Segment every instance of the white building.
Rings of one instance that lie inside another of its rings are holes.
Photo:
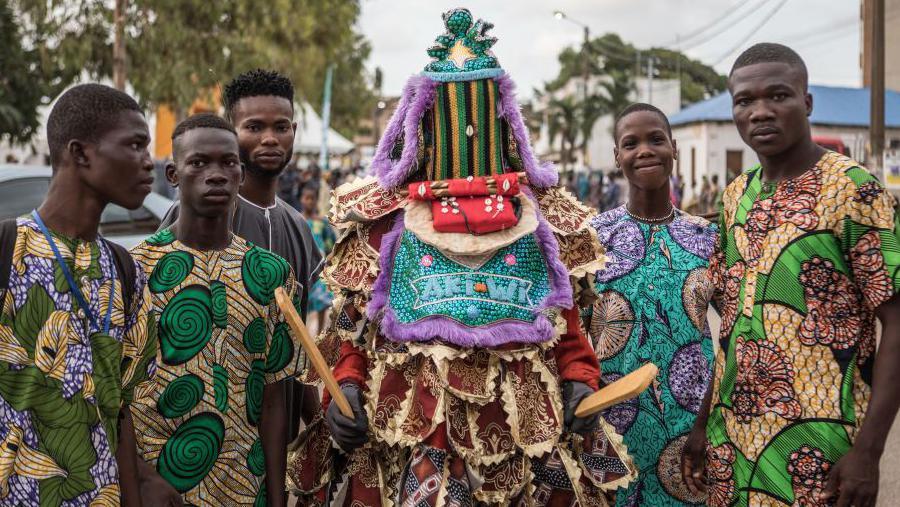
[[[702,178],[717,174],[721,186],[759,162],[754,153],[741,139],[732,121],[732,104],[730,95],[726,92],[712,98],[692,105],[669,117],[679,153],[676,169],[681,175],[685,190],[684,201],[688,200],[701,188]],[[831,149],[843,148],[852,157],[866,164],[869,118],[869,90],[862,88],[833,87],[810,85],[814,103],[813,112],[810,118],[814,140]],[[886,148],[900,151],[900,92],[888,91],[886,99]],[[893,178],[877,175],[884,181],[892,182]]]
[[[614,143],[611,131],[615,115],[607,115],[598,119],[593,128],[591,138],[588,143],[588,157],[586,161],[581,160],[581,152],[577,149],[575,167],[578,171],[588,166],[593,169],[613,170],[614,166]],[[668,115],[673,115],[680,110],[681,97],[680,92],[680,81],[675,79],[652,79],[652,89],[648,87],[648,79],[639,77],[635,83],[636,92],[629,98],[634,102],[650,102]],[[548,134],[546,117],[534,143],[535,150],[539,159],[558,161],[561,141],[558,136],[551,145]],[[555,98],[570,96],[578,97],[582,92],[580,79],[573,78],[564,86],[550,95]],[[545,109],[551,96],[545,96],[536,105],[537,110]],[[599,85],[591,81],[589,93],[598,93]]]

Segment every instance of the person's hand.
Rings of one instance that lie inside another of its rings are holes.
[[[575,416],[576,409],[582,400],[594,393],[593,389],[585,383],[574,381],[568,381],[563,384],[564,418],[564,427],[569,432],[583,434],[593,431],[597,426],[599,418],[599,413],[581,418]]]
[[[164,479],[150,467],[147,467],[153,472],[142,471],[140,483],[140,492],[142,503],[144,507],[183,507],[184,504],[181,495]]]
[[[354,418],[350,419],[342,414],[336,403],[332,400],[326,412],[326,421],[331,432],[333,439],[344,452],[349,453],[366,443],[368,439],[368,423],[367,416],[363,407],[362,392],[357,385],[348,383],[342,386],[341,390],[347,399],[354,414]]]
[[[839,507],[868,507],[876,505],[879,483],[879,456],[874,456],[866,452],[852,448],[830,470],[827,482],[824,490],[820,496],[820,500],[824,502],[830,500],[830,504]]]
[[[684,481],[689,491],[696,496],[702,496],[706,494],[708,485],[706,477],[706,437],[705,424],[699,425],[695,424],[693,428],[686,439],[681,458],[681,470]]]

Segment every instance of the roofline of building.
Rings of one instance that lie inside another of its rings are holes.
[[[733,120],[709,119],[698,119],[680,123],[672,123],[671,125],[672,129],[706,123],[723,124],[733,124]],[[816,127],[851,128],[868,129],[870,125],[847,124],[810,122],[810,125]],[[894,125],[887,124],[884,128],[891,129],[900,129],[900,124]]]

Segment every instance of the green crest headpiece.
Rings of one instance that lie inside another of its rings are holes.
[[[436,43],[426,51],[434,60],[425,67],[424,73],[433,79],[441,81],[456,81],[495,77],[503,72],[497,60],[490,48],[496,43],[497,39],[486,34],[494,25],[479,19],[473,23],[473,17],[468,9],[458,8],[442,14],[446,32],[436,38]]]

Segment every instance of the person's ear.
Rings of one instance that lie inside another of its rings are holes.
[[[176,168],[174,161],[170,160],[166,164],[165,169],[165,173],[167,181],[174,187],[178,187],[178,178]]]
[[[678,158],[678,153],[677,142],[674,138],[672,139],[671,139],[673,154],[673,160],[677,160]]]
[[[240,163],[241,172],[240,179],[240,185],[244,184],[246,172],[245,165],[244,163]]]
[[[66,150],[76,166],[90,166],[90,158],[86,144],[81,141],[76,139],[71,139],[66,146]]]
[[[614,153],[615,167],[618,168],[620,167],[619,152],[618,147],[614,147]]]
[[[806,113],[807,117],[811,116],[813,109],[813,96],[808,91],[805,95]]]

